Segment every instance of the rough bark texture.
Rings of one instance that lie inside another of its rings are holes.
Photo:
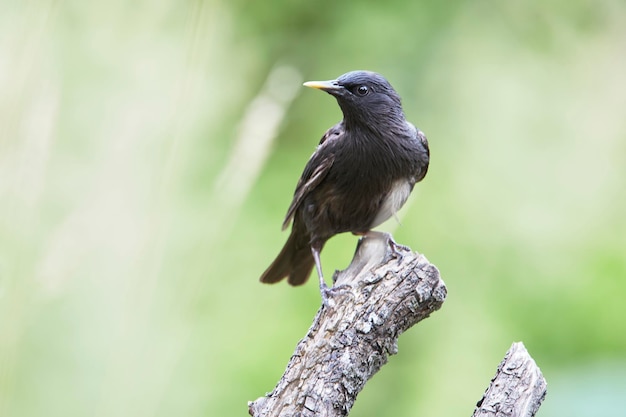
[[[299,342],[283,376],[273,391],[266,396],[249,403],[249,413],[255,417],[284,416],[346,416],[364,385],[387,361],[389,355],[397,353],[397,339],[400,334],[441,307],[446,295],[446,288],[436,267],[428,262],[424,256],[412,252],[407,248],[391,245],[387,239],[363,238],[349,267],[335,276],[335,284],[329,294],[329,306],[323,306],[318,312],[306,336]]]
[[[513,344],[506,354],[483,397],[477,404],[473,417],[531,417],[535,415],[545,397],[547,384],[540,370],[521,342]]]

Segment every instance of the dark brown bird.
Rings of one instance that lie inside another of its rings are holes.
[[[335,97],[343,113],[344,119],[326,132],[304,169],[283,223],[283,230],[293,221],[290,236],[277,257],[259,279],[265,283],[275,283],[286,277],[290,285],[302,285],[308,280],[314,264],[317,268],[323,300],[326,301],[327,288],[323,278],[319,254],[327,240],[338,233],[349,232],[359,235],[372,234],[371,230],[392,216],[403,206],[415,184],[425,177],[429,163],[429,148],[425,135],[405,119],[399,96],[386,79],[377,73],[366,71],[352,71],[332,81],[315,81],[304,83],[305,86],[322,90]]]

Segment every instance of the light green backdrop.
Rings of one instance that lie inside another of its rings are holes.
[[[400,337],[399,352],[364,389],[353,408],[352,416],[469,416],[510,343],[522,339],[548,379],[549,394],[539,416],[623,416],[626,404],[626,154],[626,6],[621,1],[450,1],[322,2],[277,0],[263,2],[111,1],[4,1],[0,5],[0,417],[247,416],[246,403],[273,389],[298,340],[304,335],[321,300],[314,282],[300,288],[261,285],[257,280],[287,237],[279,228],[301,170],[325,129],[342,117],[332,97],[299,86],[303,80],[332,78],[354,68],[381,71],[402,95],[407,117],[428,135],[432,152],[431,169],[401,214],[402,224],[387,223],[398,241],[422,252],[439,267],[450,294],[441,311]],[[357,240],[347,234],[330,240],[322,256],[327,275],[348,265]]]

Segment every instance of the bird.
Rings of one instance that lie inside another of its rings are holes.
[[[292,225],[288,239],[275,259],[260,277],[262,283],[276,283],[286,278],[289,284],[296,286],[306,283],[314,266],[317,271],[322,299],[327,304],[328,288],[323,277],[320,253],[326,242],[337,234],[347,232],[363,236],[375,236],[383,233],[371,230],[396,214],[406,201],[415,185],[425,177],[429,166],[430,152],[426,135],[405,119],[399,95],[383,76],[375,72],[359,70],[346,73],[333,80],[304,82],[304,86],[323,91],[335,97],[344,119],[326,131],[306,165],[298,182],[282,226],[283,231]]]

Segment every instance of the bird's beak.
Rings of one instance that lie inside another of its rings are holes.
[[[306,87],[318,89],[324,91],[331,93],[343,89],[343,87],[335,80],[330,80],[328,81],[313,81],[305,82],[303,85]]]

